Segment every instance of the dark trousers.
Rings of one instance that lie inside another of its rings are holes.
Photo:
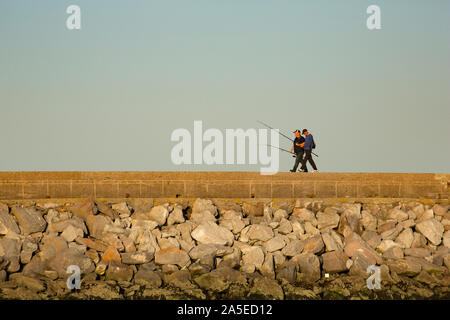
[[[303,150],[296,153],[296,160],[294,166],[292,170],[295,172],[297,169],[299,164],[301,163],[303,163],[303,159],[304,152]],[[301,168],[304,169],[303,164]]]
[[[308,160],[310,164],[314,170],[318,170],[317,169],[316,165],[312,157],[312,150],[305,150],[305,156],[302,162],[302,169],[306,169],[306,163]]]

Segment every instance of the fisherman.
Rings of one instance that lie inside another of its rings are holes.
[[[302,135],[301,137],[300,129],[299,131],[298,129],[293,132],[294,133],[296,137],[293,142],[293,145],[290,152],[296,154],[296,160],[293,169],[289,171],[292,172],[296,172],[297,169],[299,164],[302,163],[302,168],[298,170],[301,171],[307,172],[307,168],[303,166],[303,160],[305,139]]]
[[[303,129],[302,132],[305,136],[305,141],[304,146],[305,156],[303,159],[302,164],[302,168],[304,169],[308,168],[306,167],[306,163],[308,160],[310,164],[313,168],[313,172],[318,172],[316,165],[312,157],[312,149],[316,148],[315,143],[312,134],[309,133],[307,129]]]

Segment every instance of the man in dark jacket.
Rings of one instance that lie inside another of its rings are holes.
[[[313,136],[309,133],[307,129],[303,129],[302,133],[305,135],[305,145],[304,143],[305,156],[302,162],[302,168],[306,168],[306,163],[308,160],[310,164],[313,168],[313,172],[318,172],[316,165],[313,159],[312,158],[312,151],[315,147]]]
[[[291,153],[295,153],[296,155],[296,160],[294,166],[292,170],[289,171],[293,172],[296,172],[297,169],[299,164],[303,162],[304,149],[303,148],[305,142],[305,138],[301,136],[300,131],[301,130],[295,130],[294,133],[296,137],[294,141],[293,145],[291,149]],[[303,165],[302,166],[300,170],[301,171],[305,171]]]

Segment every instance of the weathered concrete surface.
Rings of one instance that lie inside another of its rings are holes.
[[[450,174],[369,173],[297,173],[283,172],[273,175],[262,175],[257,172],[0,172],[0,199],[6,200],[15,199],[76,198],[192,198],[196,197],[211,198],[373,198],[409,198],[450,199]]]

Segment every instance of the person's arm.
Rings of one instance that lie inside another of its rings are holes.
[[[293,145],[290,152],[293,153],[294,147],[294,145]]]

